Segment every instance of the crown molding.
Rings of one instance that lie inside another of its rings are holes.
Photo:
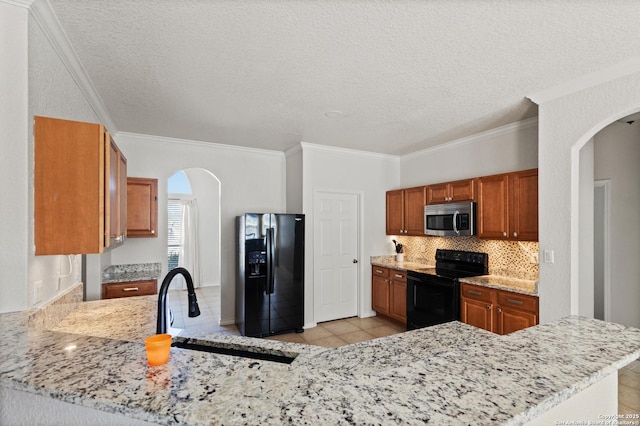
[[[34,1],[35,0],[0,0],[0,3],[2,3],[20,7],[27,9],[29,9]]]
[[[538,117],[532,117],[527,119],[512,123],[489,130],[466,137],[454,140],[429,148],[421,150],[401,156],[402,160],[410,159],[430,154],[439,151],[453,149],[462,145],[480,142],[484,140],[506,134],[524,130],[532,127],[536,127],[538,123]]]
[[[585,89],[599,85],[631,74],[640,72],[640,56],[619,63],[606,68],[557,85],[530,95],[526,97],[538,105],[539,105],[561,97],[569,95]]]
[[[31,14],[39,26],[68,71],[78,86],[79,89],[86,99],[96,114],[99,120],[112,134],[117,133],[117,128],[111,118],[101,98],[66,35],[53,9],[47,0],[34,0],[29,9]]]
[[[206,148],[222,149],[248,153],[255,153],[265,155],[271,155],[281,157],[285,155],[282,151],[271,150],[224,144],[203,141],[199,141],[169,137],[125,132],[119,132],[113,136],[117,143],[119,138],[126,138],[143,142],[174,144],[188,145]]]
[[[303,151],[307,150],[308,151],[329,152],[341,154],[356,155],[360,157],[365,157],[381,159],[399,159],[400,157],[396,155],[385,154],[372,152],[331,146],[315,144],[306,142],[300,142],[300,147],[301,145]]]

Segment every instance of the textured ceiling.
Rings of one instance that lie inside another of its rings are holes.
[[[640,9],[637,0],[600,1],[584,0],[549,1],[545,0],[480,1],[472,0],[375,1],[371,0],[281,1],[181,0],[49,0],[65,31],[119,131],[286,151],[300,141],[391,154],[404,154],[537,115],[537,108],[526,96],[626,60],[640,53]],[[340,118],[326,118],[325,111],[342,111]]]

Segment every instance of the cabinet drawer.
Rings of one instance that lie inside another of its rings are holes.
[[[389,270],[389,278],[395,281],[404,282],[406,283],[406,273],[403,271],[393,270]]]
[[[372,276],[381,276],[385,278],[389,278],[389,276],[390,270],[386,268],[382,267],[374,266],[372,268]]]
[[[470,299],[492,303],[492,290],[488,288],[473,285],[464,283],[461,283],[461,296]]]
[[[140,281],[121,283],[102,284],[102,298],[104,299],[148,295],[152,295],[157,293],[157,280],[150,280],[146,281]]]
[[[538,298],[534,296],[530,296],[507,291],[498,291],[498,305],[506,308],[507,307],[534,312],[537,312],[538,308]]]

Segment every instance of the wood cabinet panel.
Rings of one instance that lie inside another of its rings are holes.
[[[128,217],[127,224],[127,233],[128,237],[157,237],[158,203],[158,179],[129,177],[127,180],[127,213]]]
[[[530,240],[538,241],[538,173],[537,169],[478,178],[477,232],[478,238],[499,239]]]
[[[386,231],[387,235],[424,235],[424,209],[426,193],[426,186],[389,191],[386,194]]]
[[[395,190],[386,192],[386,235],[399,235],[404,233],[404,211],[403,190]]]
[[[476,179],[465,179],[457,181],[441,183],[428,186],[427,195],[427,204],[436,204],[452,202],[469,201],[474,201],[475,199]]]
[[[381,314],[388,315],[389,311],[389,282],[388,278],[380,276],[372,275],[372,309]]]
[[[157,280],[148,280],[144,281],[127,282],[117,283],[102,284],[102,299],[118,298],[147,295],[152,295],[157,293]]]
[[[467,324],[475,326],[492,332],[494,328],[493,321],[493,305],[489,302],[476,300],[463,297],[461,299],[461,321]]]
[[[119,152],[102,125],[43,117],[34,117],[34,226],[35,254],[40,255],[101,253],[111,245],[109,238],[127,216],[121,217],[118,208],[123,202],[118,191],[120,162],[111,163],[113,148]]]
[[[476,224],[478,238],[500,239],[504,239],[508,237],[508,222],[509,216],[508,202],[509,198],[508,185],[508,175],[496,175],[494,176],[482,177],[478,179],[478,198]]]
[[[536,169],[513,173],[511,176],[510,195],[510,215],[509,224],[511,237],[521,240],[527,240],[538,241],[538,171]]]
[[[461,321],[468,324],[500,334],[506,334],[538,324],[539,320],[539,297],[526,295],[504,290],[499,290],[465,283],[461,283]]]

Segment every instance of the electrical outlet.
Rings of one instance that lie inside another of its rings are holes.
[[[538,253],[532,253],[530,256],[530,263],[533,264],[538,264],[539,262],[539,257]]]
[[[44,281],[40,280],[33,283],[34,300],[34,304],[40,303],[42,301],[43,297],[43,282]]]

